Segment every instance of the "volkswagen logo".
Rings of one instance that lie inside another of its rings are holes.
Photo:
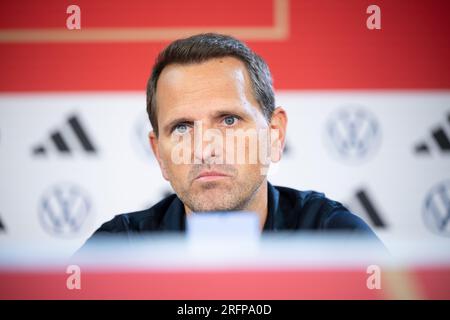
[[[41,224],[45,231],[53,235],[68,237],[75,236],[81,232],[85,225],[85,223],[91,212],[91,201],[86,192],[77,186],[70,184],[60,184],[52,187],[44,193],[39,204],[38,212]]]
[[[376,151],[381,139],[380,127],[377,120],[373,115],[363,108],[359,106],[353,106],[342,108],[333,113],[326,124],[326,140],[329,147],[340,159],[353,164],[364,162]]]
[[[436,185],[432,187],[426,196],[424,203],[423,215],[425,224],[432,232],[436,233],[441,235],[450,236],[450,180],[447,180]]]
[[[135,148],[140,155],[143,160],[147,161],[150,159],[154,159],[153,153],[151,148],[148,135],[152,128],[150,122],[146,113],[141,113],[137,118],[134,125],[134,129],[132,133],[132,142]]]

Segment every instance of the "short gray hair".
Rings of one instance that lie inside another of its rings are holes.
[[[147,111],[151,124],[156,135],[158,136],[158,131],[156,97],[157,82],[163,69],[170,64],[184,64],[201,63],[211,59],[225,57],[234,57],[242,61],[246,67],[250,77],[254,96],[267,120],[270,121],[275,107],[275,102],[272,77],[268,66],[263,59],[242,42],[230,36],[212,33],[194,35],[184,39],[176,40],[167,46],[158,56],[153,67],[152,72],[147,84]]]

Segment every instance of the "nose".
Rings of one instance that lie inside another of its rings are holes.
[[[212,127],[206,123],[202,121],[196,121],[194,124],[194,163],[199,164],[222,164],[223,144],[223,135],[222,131],[216,128]]]

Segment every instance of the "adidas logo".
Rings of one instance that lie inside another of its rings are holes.
[[[360,213],[364,213],[370,221],[372,225],[378,228],[385,228],[387,227],[386,223],[382,217],[383,216],[380,212],[376,207],[374,203],[371,199],[367,190],[362,189],[358,189],[355,194],[354,198],[348,203],[348,207],[354,212],[359,214]]]
[[[63,127],[58,130],[52,131],[47,141],[34,147],[32,153],[35,155],[44,155],[53,150],[60,154],[70,154],[73,152],[84,152],[92,155],[98,151],[92,142],[77,115],[72,115],[67,120]]]
[[[287,155],[290,156],[292,152],[292,148],[290,143],[287,141],[286,141],[283,151],[283,155]]]
[[[446,153],[450,152],[450,112],[447,116],[446,122],[442,125],[437,126],[436,128],[431,131],[431,135],[424,141],[419,142],[415,147],[415,153],[424,154],[430,154],[431,150],[437,148],[441,152]]]
[[[6,229],[0,217],[0,232],[4,232]]]

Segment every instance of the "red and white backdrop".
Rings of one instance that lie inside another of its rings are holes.
[[[157,53],[173,39],[200,32],[215,31],[236,35],[265,58],[273,73],[277,104],[287,108],[289,119],[287,149],[282,162],[271,171],[270,182],[303,190],[314,189],[344,203],[370,224],[388,246],[393,239],[429,240],[450,239],[450,30],[448,1],[333,1],[281,0],[215,1],[74,0],[22,1],[0,2],[0,244],[19,243],[37,246],[41,244],[61,246],[70,254],[103,222],[120,213],[139,210],[150,206],[172,190],[163,179],[147,143],[149,125],[145,111],[145,85]],[[366,11],[371,4],[381,9],[381,29],[368,29],[366,22],[370,15]],[[80,29],[68,30],[66,23],[70,4],[80,7]]]

